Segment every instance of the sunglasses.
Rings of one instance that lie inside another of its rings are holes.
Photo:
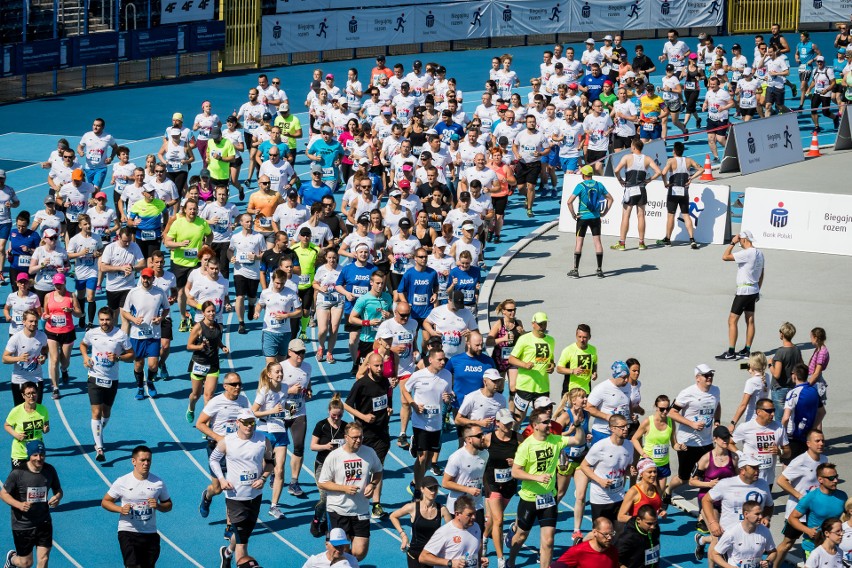
[[[427,485],[429,486],[425,486],[422,488],[435,492],[439,491],[438,490],[438,486],[436,485]]]
[[[401,318],[406,319],[410,317],[410,313],[398,313],[398,316]]]
[[[661,412],[668,412],[670,409],[669,405],[664,407],[657,407],[657,411],[658,410]]]
[[[291,350],[292,353],[298,356],[304,356],[306,352],[305,350]]]
[[[260,186],[261,185],[266,186],[266,185],[270,185],[270,182],[258,182]]]
[[[838,480],[839,476],[840,475],[834,474],[836,475],[828,476],[821,476],[825,479],[830,481],[834,481]]]
[[[245,426],[254,426],[256,423],[256,421],[252,419],[250,420],[240,420],[239,422]]]
[[[236,388],[242,388],[242,384],[241,383],[237,383],[231,382],[233,383],[223,383],[225,387],[226,386],[230,386]]]
[[[481,432],[480,433],[472,435],[468,436],[470,437],[477,438],[483,438],[484,434],[485,433]]]
[[[758,410],[765,412],[769,414],[773,414],[775,413],[775,409],[774,407],[770,407],[768,408],[758,408]]]
[[[47,237],[47,240],[57,240],[57,236],[50,236],[52,237]]]

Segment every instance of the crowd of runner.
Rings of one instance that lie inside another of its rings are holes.
[[[225,493],[228,544],[219,549],[221,566],[258,567],[247,548],[260,515],[283,518],[281,495],[306,496],[299,481],[308,443],[319,496],[309,533],[326,539],[326,550],[308,559],[305,567],[355,566],[368,555],[371,529],[378,521],[394,525],[409,566],[486,566],[490,555],[500,567],[513,567],[524,547],[536,549],[541,566],[657,567],[667,545],[657,526],[675,494],[687,486],[700,488],[695,555],[713,564],[743,568],[780,564],[800,536],[811,567],[840,566],[843,554],[852,554],[852,504],[837,487],[837,469],[823,456],[828,352],[823,328],[809,332],[815,349],[805,365],[789,322],[779,328],[781,344],[771,359],[751,347],[764,260],[745,230],[722,257],[738,263],[738,293],[731,310],[732,346],[716,359],[747,361],[742,403],[723,414],[712,367],[698,364],[692,386],[651,397],[641,391],[640,362],[633,357],[603,365],[600,377],[589,325],[577,325],[576,342],[557,352],[544,311],[521,323],[512,298],[501,301],[488,334],[479,333],[476,317],[486,246],[500,241],[510,195],[533,217],[535,198],[557,193],[557,171],[583,175],[567,202],[579,226],[571,277],[577,277],[583,238],[589,228],[595,238],[598,277],[603,277],[600,222],[613,200],[596,180],[610,152],[631,149],[613,168],[625,188],[620,250],[636,206],[643,250],[646,183],[660,177],[666,182],[669,229],[659,244],[668,246],[678,210],[693,235],[684,201],[700,167],[683,153],[691,119],[700,130],[705,112],[709,146],[717,160],[733,109],[743,121],[787,111],[785,85],[818,110],[837,121],[852,93],[852,52],[844,23],[830,64],[804,31],[793,53],[800,79],[789,84],[791,44],[777,31],[756,38],[751,59],[737,43],[728,51],[703,34],[693,50],[672,30],[659,58],[637,45],[632,60],[618,36],[587,40],[580,56],[559,44],[546,51],[525,98],[510,54],[493,58],[481,101],[471,114],[462,110],[463,94],[442,64],[415,61],[410,72],[379,57],[363,84],[353,67],[344,82],[317,70],[306,96],[307,123],[290,111],[303,104],[285,93],[279,79],[261,75],[242,106],[221,120],[206,100],[191,122],[175,112],[158,152],[134,162],[98,117],[76,146],[63,139],[44,164],[49,186],[42,209],[27,212],[0,170],[0,280],[13,286],[3,309],[10,333],[1,360],[10,369],[13,404],[5,425],[12,441],[11,471],[0,496],[12,509],[13,547],[5,566],[46,566],[52,545],[50,511],[63,498],[59,477],[45,457],[50,427],[44,393],[60,400],[75,350],[86,369],[94,459],[103,463],[112,405],[123,390],[123,363],[133,364],[135,399],[157,398],[157,381],[171,378],[168,355],[175,340],[192,354],[186,373],[192,383],[184,418],[207,438],[211,483],[200,493],[199,514],[207,518],[216,494]],[[154,567],[161,547],[155,518],[173,507],[165,482],[151,472],[152,449],[141,445],[132,452],[133,471],[115,481],[101,505],[119,516],[119,543],[126,567]],[[227,352],[223,313],[234,311],[237,334],[252,334],[265,360],[253,399],[243,392],[243,376],[220,369]],[[344,332],[354,386],[331,397],[326,416],[307,416],[306,405],[316,391],[310,359],[334,364],[339,333]],[[382,496],[384,461],[393,445],[411,453],[409,503],[387,515]],[[788,492],[783,543],[776,544],[766,528],[773,517],[772,486]],[[573,481],[572,542],[554,540],[559,509]],[[641,153],[645,142],[674,138],[674,156],[662,167]],[[745,348],[735,352],[737,321],[745,312],[748,329]],[[440,455],[449,430],[457,435],[458,450]],[[310,162],[307,181],[295,173],[299,153]],[[551,375],[563,377],[561,391],[551,392]],[[514,523],[503,520],[509,506],[517,510]],[[538,547],[526,542],[538,524]],[[268,481],[270,507],[260,511]],[[390,432],[397,413],[400,432]],[[582,533],[584,516],[594,524]]]

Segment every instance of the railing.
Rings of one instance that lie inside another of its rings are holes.
[[[798,29],[800,9],[800,0],[728,0],[728,30],[730,34],[743,33],[766,33],[772,24],[778,23],[783,31],[792,31]]]
[[[135,4],[130,3],[125,6],[125,23],[124,30],[137,29],[137,13]],[[130,19],[129,14],[132,8],[133,15],[132,18],[133,28],[130,27]]]

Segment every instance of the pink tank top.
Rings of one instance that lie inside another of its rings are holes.
[[[73,302],[70,294],[65,295],[60,299],[56,299],[56,292],[49,292],[45,298],[45,312],[48,316],[45,325],[45,330],[49,332],[58,334],[67,333],[74,330],[75,325],[73,319]]]

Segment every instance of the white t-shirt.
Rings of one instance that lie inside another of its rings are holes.
[[[254,403],[259,406],[259,411],[265,412],[274,409],[280,404],[282,408],[286,408],[286,401],[287,397],[286,386],[282,384],[278,392],[265,388],[258,388],[255,398]],[[273,414],[266,415],[258,420],[258,430],[273,433],[286,433],[287,429],[284,420],[285,412],[281,411]]]
[[[477,330],[476,320],[470,311],[465,308],[453,312],[446,304],[432,310],[427,319],[441,336],[445,355],[448,358],[465,351],[467,341],[462,335],[463,330]]]
[[[415,344],[415,340],[417,333],[417,324],[411,317],[403,323],[397,322],[395,318],[382,321],[378,328],[377,336],[381,337],[384,332],[389,331],[393,334],[392,347],[404,346],[404,351],[398,354],[398,373],[399,377],[404,377],[415,372],[416,366],[414,359]]]
[[[625,481],[632,463],[634,451],[633,444],[626,439],[620,447],[615,445],[610,438],[604,438],[593,445],[584,459],[592,468],[597,476],[615,481],[610,487],[605,488],[595,483],[591,483],[590,502],[596,504],[609,504],[623,501],[625,493]]]
[[[252,280],[260,280],[260,261],[261,257],[266,250],[266,242],[264,236],[254,232],[248,233],[242,231],[234,234],[231,238],[229,248],[233,254],[234,266],[233,274]]]
[[[331,568],[332,566],[326,552],[321,552],[308,558],[302,566],[302,568]],[[334,566],[336,568],[359,568],[359,563],[355,557],[348,553],[343,553],[342,556],[343,560],[336,560]]]
[[[757,524],[754,531],[750,533],[746,532],[741,523],[737,523],[735,526],[725,531],[715,546],[716,552],[726,556],[729,564],[742,568],[758,568],[764,555],[775,549],[775,544],[769,529],[761,524]]]
[[[156,509],[149,506],[148,499],[153,498],[159,502],[170,501],[170,495],[164,482],[154,474],[149,474],[146,479],[137,479],[132,472],[119,478],[113,483],[108,491],[108,495],[116,500],[116,504],[120,506],[130,503],[131,507],[128,515],[120,514],[118,525],[118,532],[126,532],[148,534],[153,534],[157,533],[156,518]]]
[[[611,380],[607,380],[596,385],[591,391],[588,400],[589,404],[608,414],[618,414],[630,420],[630,388],[628,384],[623,387],[618,387]],[[608,435],[611,433],[607,421],[594,417],[592,425],[592,430]]]
[[[314,276],[314,282],[318,282],[326,291],[317,293],[317,305],[326,309],[333,307],[343,307],[344,299],[336,290],[336,282],[341,271],[340,267],[331,269],[326,263],[318,268]]]
[[[709,446],[712,442],[712,433],[716,408],[718,407],[720,399],[720,389],[714,385],[706,392],[702,391],[696,384],[684,389],[678,394],[674,404],[680,408],[681,416],[690,421],[703,421],[705,426],[702,430],[696,430],[691,427],[678,424],[676,435],[676,442],[692,447]]]
[[[757,294],[760,292],[759,285],[760,278],[763,273],[764,267],[764,256],[762,252],[753,246],[746,249],[739,250],[733,253],[734,258],[738,266],[736,279],[737,287],[736,295],[746,295]]]
[[[229,242],[233,233],[232,227],[240,214],[235,205],[231,203],[221,205],[217,202],[210,202],[199,216],[207,221],[213,233],[213,243],[224,243]],[[216,218],[215,224],[211,221]]]
[[[10,337],[4,351],[14,356],[27,355],[27,361],[17,362],[13,365],[11,376],[11,382],[17,386],[29,381],[37,383],[42,380],[42,366],[38,359],[41,355],[42,350],[47,344],[47,335],[42,331],[38,329],[32,337],[26,336],[23,331],[19,331]]]
[[[667,57],[668,63],[673,65],[677,70],[686,65],[686,58],[690,48],[682,41],[676,39],[675,44],[668,40],[663,47],[663,54]]]
[[[823,454],[819,456],[819,460],[813,460],[807,452],[806,452],[793,459],[783,471],[783,475],[787,479],[797,492],[803,495],[812,490],[818,488],[818,480],[816,474],[816,468],[821,464],[827,462],[827,457]],[[798,503],[798,499],[791,495],[787,498],[785,513],[785,519],[788,518]]]
[[[58,192],[58,197],[61,198],[66,209],[65,213],[69,222],[77,222],[79,215],[83,213],[87,210],[89,201],[95,191],[95,187],[87,182],[83,182],[78,188],[72,181],[63,185]]]
[[[719,90],[715,91],[708,89],[705,95],[705,102],[707,106],[708,119],[718,122],[726,122],[729,118],[729,108],[722,109],[731,101],[731,95],[725,90],[720,88]]]
[[[160,316],[164,310],[168,314],[170,308],[167,293],[152,284],[151,290],[147,290],[141,284],[129,291],[122,309],[135,317],[141,317],[143,321],[142,325],[130,324],[130,337],[137,340],[146,339],[159,339],[161,335],[161,324],[152,324],[153,318]]]
[[[231,400],[227,398],[222,394],[212,397],[204,407],[202,412],[210,418],[210,429],[217,434],[223,436],[237,431],[237,417],[243,409],[251,408],[247,396],[241,392],[236,400]]]
[[[211,301],[215,305],[216,311],[216,321],[222,324],[222,317],[225,301],[228,291],[228,281],[219,273],[217,280],[212,280],[206,275],[201,273],[201,269],[196,269],[191,272],[187,281],[190,286],[190,290],[191,296],[195,299],[198,304],[202,304],[206,301]],[[203,312],[197,309],[194,320],[196,323],[202,321],[203,317]]]
[[[128,337],[120,328],[114,327],[109,333],[105,333],[99,326],[87,331],[81,342],[85,344],[90,348],[89,355],[92,362],[92,367],[88,369],[88,375],[95,380],[96,387],[110,388],[114,381],[119,380],[119,364],[118,357],[132,348]],[[116,361],[110,361],[108,356],[112,352],[116,357]]]
[[[93,236],[85,237],[81,231],[69,240],[68,253],[76,253],[85,251],[87,253],[74,259],[75,267],[75,280],[79,281],[97,277],[98,273],[97,262],[93,254],[96,251],[100,248],[100,239],[97,239]]]
[[[461,529],[456,526],[455,522],[451,521],[438,528],[426,544],[424,550],[440,558],[451,560],[465,558],[465,567],[475,568],[479,567],[479,554],[481,543],[481,530],[475,522],[467,529]]]
[[[721,503],[721,513],[719,522],[724,532],[732,528],[742,520],[742,507],[745,502],[751,500],[757,501],[764,508],[774,505],[769,486],[764,479],[758,479],[752,484],[746,484],[738,475],[733,477],[720,480],[708,493],[712,501]]]
[[[489,455],[487,449],[472,455],[464,446],[452,453],[448,459],[444,473],[452,477],[457,484],[467,487],[480,489],[480,495],[472,497],[476,510],[484,509],[483,480],[486,465]],[[447,508],[452,511],[456,500],[467,493],[449,490],[447,498]]]
[[[416,251],[421,245],[420,241],[412,234],[405,238],[399,233],[391,237],[387,243],[387,247],[390,251],[391,255],[391,271],[397,274],[404,274],[409,268],[413,267],[413,257]]]
[[[842,549],[838,548],[833,556],[828,553],[822,546],[817,546],[810,554],[810,555],[805,562],[805,568],[843,568],[844,566],[843,560],[844,556]]]
[[[290,333],[290,319],[280,320],[275,317],[277,314],[288,313],[295,311],[301,307],[301,301],[298,295],[287,288],[282,288],[281,292],[276,292],[271,286],[261,292],[259,300],[259,305],[265,309],[263,324],[263,332],[274,333],[278,334],[285,333]]]
[[[29,309],[36,309],[42,305],[36,293],[28,292],[24,297],[20,297],[17,292],[10,292],[4,305],[9,307],[11,319],[9,323],[9,334],[10,336],[22,330],[23,328],[23,313]]]
[[[613,125],[612,121],[608,113],[597,116],[591,113],[585,117],[583,124],[584,131],[588,134],[588,149],[595,151],[607,151],[609,144],[609,137],[607,132]]]
[[[303,205],[299,205],[292,207],[286,202],[277,206],[272,218],[278,225],[280,230],[285,232],[290,240],[294,240],[297,228],[309,219],[310,215],[310,211]]]
[[[789,444],[786,433],[780,423],[776,421],[769,422],[766,426],[762,426],[754,419],[737,426],[733,433],[733,440],[744,453],[755,455],[760,462],[760,478],[765,480],[770,485],[774,484],[775,474],[775,467],[778,455],[768,449],[773,444],[780,448]]]
[[[256,488],[252,485],[263,474],[266,449],[269,442],[263,432],[255,431],[249,439],[242,439],[237,431],[226,435],[223,441],[225,446],[227,470],[225,476],[234,488],[223,491],[227,499],[240,501],[249,501],[262,494],[262,488]]]
[[[104,249],[100,258],[100,261],[109,266],[117,267],[128,265],[134,267],[144,258],[141,249],[135,242],[131,242],[126,248],[120,245],[119,241],[108,244]],[[131,271],[129,275],[125,276],[124,272],[114,271],[105,273],[106,286],[106,290],[110,292],[128,290],[135,286],[135,272]]]
[[[761,86],[761,82],[754,78],[750,80],[743,78],[737,82],[737,88],[739,91],[739,107],[742,109],[755,109],[757,106],[757,93]]]
[[[330,452],[324,461],[322,469],[317,482],[331,482],[342,485],[353,485],[358,487],[359,491],[354,495],[348,495],[342,492],[332,491],[328,492],[326,499],[328,511],[333,512],[339,515],[357,516],[359,520],[369,520],[370,504],[363,491],[372,478],[373,474],[383,472],[382,464],[374,450],[367,446],[363,445],[354,453],[350,453],[342,446]]]
[[[563,120],[559,130],[559,133],[563,138],[559,144],[559,154],[560,158],[574,158],[579,156],[582,148],[582,142],[584,138],[584,128],[582,123],[575,121],[570,124]]]
[[[753,375],[745,382],[743,394],[747,394],[751,397],[748,402],[744,413],[740,419],[744,422],[751,421],[755,415],[755,408],[758,399],[769,397],[768,384],[765,376],[757,375]]]
[[[539,130],[531,132],[527,129],[517,134],[514,142],[518,147],[518,159],[522,162],[528,164],[536,162],[540,160],[540,156],[535,155],[536,152],[541,152],[550,145],[544,133]]]
[[[495,172],[486,166],[482,170],[478,170],[475,166],[464,169],[461,175],[461,179],[467,183],[468,189],[470,186],[470,182],[474,180],[479,180],[483,190],[489,190],[497,183],[497,176]]]
[[[287,393],[284,415],[284,419],[291,419],[306,415],[306,393],[310,386],[312,370],[309,364],[304,361],[300,367],[293,366],[288,359],[280,363],[283,371],[282,390],[288,390],[295,385],[300,385],[301,390],[294,394]]]
[[[412,407],[411,418],[413,427],[430,432],[439,432],[442,427],[442,416],[441,411],[443,394],[451,392],[452,375],[444,369],[434,375],[427,367],[413,373],[404,384],[404,388],[411,396],[414,402],[423,406],[423,412],[418,412]]]
[[[91,219],[93,237],[94,236],[101,239],[108,229],[112,227],[117,217],[115,210],[110,208],[105,208],[104,211],[100,211],[94,207],[90,207],[86,212]]]
[[[785,56],[781,55],[774,59],[766,58],[766,63],[767,77],[769,86],[778,89],[783,89],[784,87],[785,80],[787,76],[779,75],[772,76],[768,74],[771,72],[780,73],[786,70],[789,70],[789,65]]]
[[[84,149],[85,169],[97,169],[106,168],[108,164],[104,163],[109,156],[107,152],[110,148],[116,145],[115,139],[111,135],[104,132],[99,136],[94,133],[94,131],[90,131],[82,136],[80,142]]]
[[[459,409],[458,414],[471,420],[481,420],[485,418],[494,418],[499,410],[503,408],[507,408],[507,401],[502,393],[496,392],[492,397],[488,397],[483,394],[480,388],[467,394],[464,398]],[[492,432],[494,427],[482,428],[485,433]]]

